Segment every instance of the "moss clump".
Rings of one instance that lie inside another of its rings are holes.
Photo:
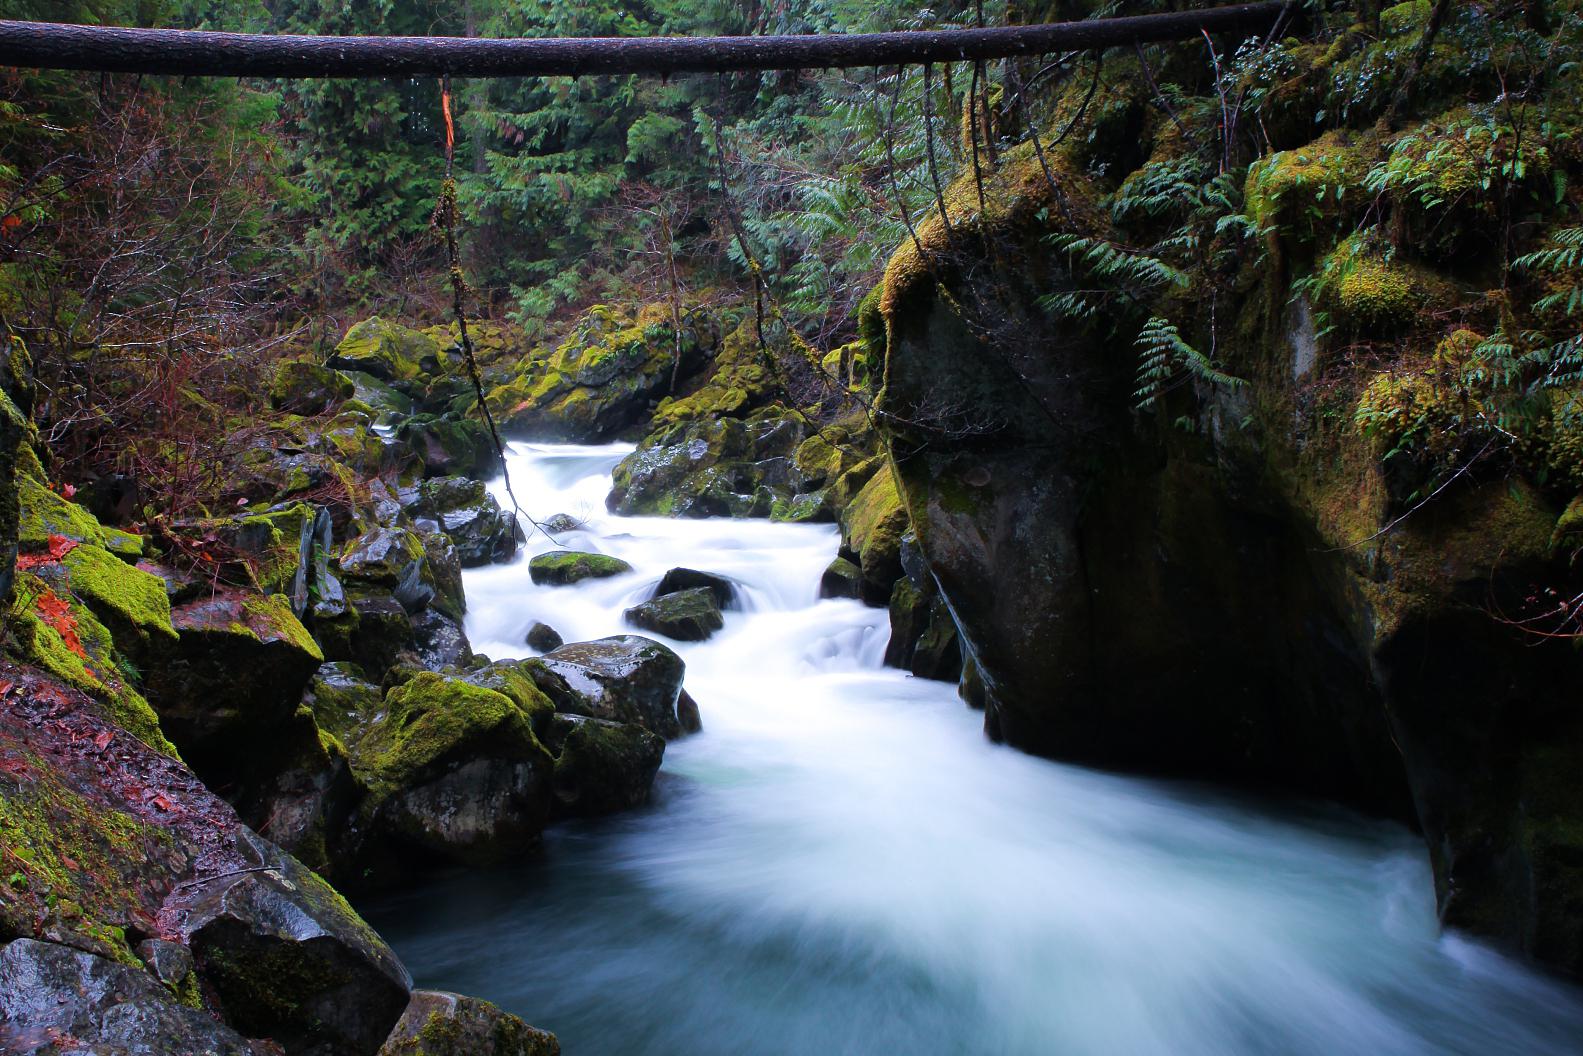
[[[1454,293],[1445,282],[1425,269],[1401,261],[1376,239],[1363,232],[1343,240],[1320,264],[1318,278],[1319,303],[1342,328],[1385,334],[1401,331],[1413,324],[1424,309],[1432,304],[1454,299]]]
[[[318,662],[322,662],[324,657],[317,643],[292,611],[290,604],[281,594],[264,596],[248,594],[241,597],[241,605],[247,621],[232,626],[233,632],[245,634],[261,642],[278,641],[286,642],[296,650]]]
[[[22,551],[41,551],[48,548],[50,536],[61,536],[78,542],[100,546],[114,553],[134,559],[142,554],[143,546],[141,537],[102,526],[96,518],[83,507],[49,490],[41,480],[29,475],[20,475],[17,480],[19,510],[18,539]]]
[[[591,578],[603,578],[631,572],[633,568],[628,562],[611,556],[593,553],[569,551],[553,551],[532,557],[529,563],[530,577],[535,584],[567,585]]]
[[[1245,182],[1245,211],[1259,229],[1299,242],[1311,241],[1320,231],[1332,229],[1368,202],[1363,186],[1381,146],[1373,134],[1357,134],[1344,129],[1329,132],[1302,148],[1274,153],[1250,165]]]
[[[555,706],[517,662],[507,661],[493,664],[463,676],[469,684],[501,694],[512,700],[530,718],[535,730],[540,729],[542,723],[555,712]]]
[[[177,634],[171,623],[171,609],[164,582],[160,578],[129,565],[100,547],[86,545],[76,547],[63,558],[62,564],[68,576],[71,592],[88,605],[116,636],[117,645],[124,654],[144,656],[152,645],[175,642]]]
[[[114,722],[155,750],[176,757],[176,750],[162,733],[157,715],[144,697],[128,683],[125,669],[131,666],[117,649],[110,631],[70,593],[58,594],[43,577],[30,572],[19,574],[8,620],[14,648],[19,658],[42,669],[100,701]]]

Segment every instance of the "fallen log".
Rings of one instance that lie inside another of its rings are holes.
[[[499,39],[452,37],[349,37],[255,34],[0,21],[0,66],[174,75],[302,78],[412,76],[533,76],[611,74],[661,74],[874,66],[984,60],[1193,38],[1205,33],[1250,34],[1269,32],[1289,9],[1283,0],[1184,11],[1043,25],[878,33],[685,38],[676,37]]]

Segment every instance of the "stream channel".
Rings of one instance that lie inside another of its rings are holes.
[[[475,648],[496,658],[533,655],[522,635],[539,618],[572,642],[630,632],[621,619],[675,565],[725,574],[739,581],[741,605],[707,643],[670,643],[687,661],[686,686],[701,708],[704,733],[670,743],[649,808],[605,821],[558,826],[546,834],[543,855],[492,870],[442,872],[361,908],[404,958],[419,985],[480,995],[558,1035],[567,1056],[814,1054],[1013,1056],[1458,1053],[1463,1055],[1583,1053],[1583,996],[1437,924],[1423,842],[1404,828],[1316,804],[1271,806],[1208,787],[1117,776],[1035,758],[989,743],[953,685],[914,678],[880,664],[889,633],[886,610],[817,597],[820,575],[839,545],[834,525],[612,517],[603,508],[613,467],[632,447],[513,444],[512,484],[536,517],[563,512],[586,518],[586,530],[559,537],[561,548],[603,551],[631,562],[633,573],[561,588],[532,585],[526,556],[558,547],[536,534],[516,561],[466,572],[467,631]]]

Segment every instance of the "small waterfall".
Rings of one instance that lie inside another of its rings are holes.
[[[1167,1054],[1183,1056],[1242,1054],[1575,1053],[1583,1051],[1583,1006],[1576,992],[1436,926],[1429,869],[1420,841],[1403,829],[1323,807],[1271,809],[1203,788],[1108,775],[1030,757],[987,743],[954,689],[879,666],[889,629],[884,611],[817,597],[817,580],[839,542],[833,526],[609,517],[603,507],[612,468],[631,448],[515,445],[510,472],[538,518],[564,512],[586,520],[558,543],[625,558],[633,573],[566,587],[534,587],[522,559],[466,573],[473,646],[495,657],[531,655],[522,635],[541,619],[572,641],[626,632],[621,615],[675,565],[726,574],[741,584],[742,605],[709,642],[679,645],[705,733],[670,744],[651,808],[614,819],[553,829],[542,857],[498,870],[447,874],[368,910],[423,985],[480,994],[558,1034],[569,1056],[796,1054]],[[556,548],[534,535],[527,554]]]

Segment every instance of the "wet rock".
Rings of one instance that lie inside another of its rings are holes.
[[[535,621],[529,628],[525,636],[525,644],[540,652],[548,652],[564,644],[562,636],[552,627],[540,621]]]
[[[665,740],[634,724],[612,722],[580,715],[556,714],[549,720],[546,745],[556,754],[552,784],[559,814],[588,816],[612,813],[643,805],[647,800],[663,757]]]
[[[430,609],[412,618],[412,626],[416,650],[423,666],[436,671],[447,668],[464,667],[471,661],[473,653],[466,635],[460,623],[435,609]]]
[[[710,587],[696,587],[656,597],[652,600],[624,610],[623,617],[626,622],[638,628],[651,631],[679,641],[703,641],[725,625],[715,592]]]
[[[362,668],[350,662],[338,661],[324,663],[314,674],[304,698],[304,705],[312,711],[318,728],[345,741],[358,733],[377,712],[382,704],[382,692],[378,686],[368,681]]]
[[[418,990],[413,992],[407,1008],[377,1056],[560,1056],[561,1049],[555,1035],[532,1027],[488,1002],[447,992]]]
[[[554,551],[532,557],[529,563],[530,577],[535,584],[567,585],[591,578],[604,578],[632,571],[632,566],[624,560],[601,554],[572,551]]]
[[[0,947],[0,1051],[17,1054],[60,1053],[147,1056],[168,1053],[202,1053],[214,1056],[262,1056],[267,1047],[255,1045],[202,1010],[181,1004],[153,975],[111,960],[52,943],[23,938]]]
[[[910,669],[919,638],[923,635],[928,625],[931,600],[909,577],[903,577],[895,583],[889,603],[889,618],[891,633],[885,652],[884,663],[888,666],[904,669]]]
[[[736,583],[726,576],[682,567],[670,569],[664,576],[650,597],[656,599],[664,595],[694,588],[708,588],[712,593],[719,608],[728,609],[735,605],[737,594]]]
[[[412,621],[406,610],[394,597],[380,589],[349,586],[346,592],[346,611],[332,620],[315,621],[315,633],[327,660],[354,662],[372,677],[380,678],[402,652],[413,646]]]
[[[307,361],[283,361],[277,365],[269,390],[270,403],[274,409],[305,416],[319,415],[335,405],[353,397],[355,390],[352,381],[339,371]]]
[[[916,642],[909,666],[912,673],[918,677],[950,682],[958,681],[962,672],[962,661],[958,631],[949,609],[942,598],[936,597],[931,601],[924,630]]]
[[[863,579],[861,570],[854,562],[842,557],[833,559],[822,575],[819,596],[823,598],[861,598]]]
[[[694,734],[702,731],[702,724],[700,711],[696,702],[687,690],[683,689],[678,696],[677,705],[677,716],[680,727],[685,734]]]
[[[147,939],[137,945],[136,954],[151,974],[165,986],[178,1001],[191,1007],[197,1007],[202,1003],[198,991],[195,961],[187,948],[176,943],[160,939]]]
[[[585,527],[585,522],[581,519],[565,513],[557,513],[539,524],[544,531],[553,534],[563,534],[581,530]]]
[[[321,878],[265,840],[242,828],[237,834],[235,849],[247,867],[199,883],[182,895],[178,926],[207,984],[214,989],[229,1022],[245,1033],[278,1041],[290,1053],[340,1052],[375,1053],[406,1007],[412,981],[396,955]]]
[[[521,665],[559,712],[636,724],[669,740],[683,731],[677,716],[677,704],[686,665],[675,652],[658,642],[635,635],[621,635],[590,642],[567,644],[540,657],[522,661]]]
[[[524,537],[514,515],[503,510],[481,481],[463,477],[448,476],[426,479],[403,491],[403,508],[422,525],[426,523],[449,537],[462,567],[471,567],[511,559]]]
[[[422,671],[386,694],[383,713],[351,747],[353,771],[370,791],[361,811],[371,830],[388,840],[441,857],[468,862],[494,861],[532,846],[548,818],[551,802],[549,783],[554,760],[535,736],[530,713],[510,696],[457,677]]]

